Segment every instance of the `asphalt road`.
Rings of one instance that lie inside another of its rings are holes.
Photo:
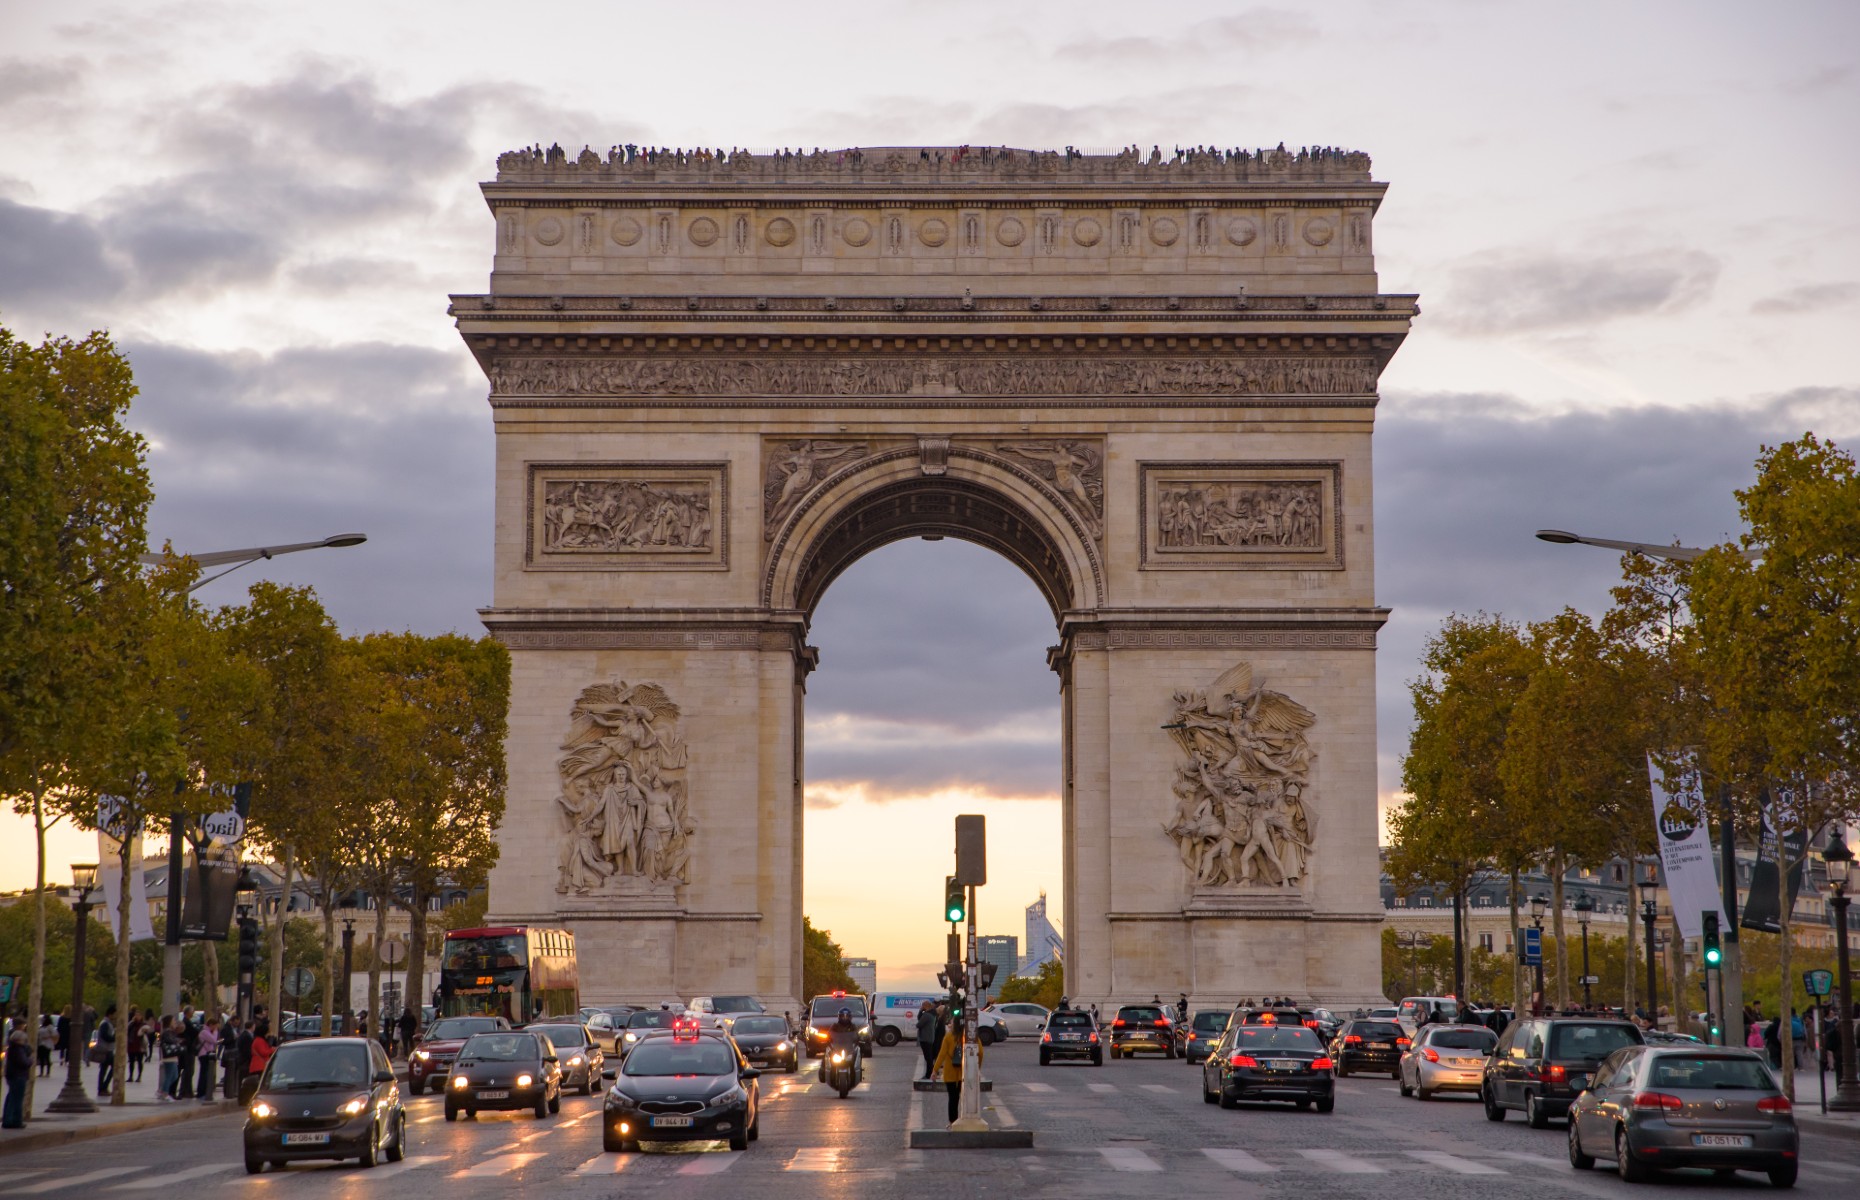
[[[922,1060],[905,1045],[878,1053],[865,1085],[844,1101],[803,1075],[764,1075],[763,1136],[743,1154],[717,1147],[613,1156],[600,1151],[599,1098],[565,1097],[561,1114],[547,1120],[501,1113],[447,1125],[433,1095],[410,1101],[410,1158],[365,1172],[351,1164],[298,1166],[252,1178],[243,1175],[238,1117],[213,1118],[0,1159],[0,1195],[10,1200],[126,1200],[139,1195],[168,1200],[235,1194],[305,1200],[442,1195],[448,1200],[511,1196],[540,1188],[555,1196],[852,1198],[1008,1196],[1017,1200],[1144,1196],[1303,1197],[1315,1186],[1330,1200],[1347,1198],[1616,1197],[1639,1193],[1770,1191],[1762,1176],[1682,1173],[1652,1185],[1626,1186],[1605,1169],[1578,1173],[1566,1163],[1562,1126],[1532,1132],[1515,1115],[1503,1124],[1488,1123],[1472,1098],[1421,1102],[1399,1098],[1392,1080],[1343,1080],[1335,1114],[1300,1113],[1286,1107],[1228,1111],[1201,1103],[1196,1071],[1177,1060],[1146,1059],[1040,1068],[1031,1042],[992,1047],[987,1057],[995,1119],[1036,1130],[1036,1150],[1002,1152],[910,1151],[907,1130],[943,1121],[944,1096],[910,1091],[907,1080]],[[1799,1196],[1847,1200],[1860,1191],[1860,1140],[1805,1133]]]

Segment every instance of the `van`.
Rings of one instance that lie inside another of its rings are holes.
[[[1397,1019],[1411,1038],[1420,1025],[1432,1022],[1454,1023],[1458,1019],[1460,1007],[1458,1000],[1453,997],[1427,996],[1410,996],[1402,999],[1399,1004]]]
[[[896,1045],[901,1041],[914,1041],[916,1037],[916,1020],[920,1008],[936,1004],[946,999],[945,995],[937,993],[886,993],[873,994],[872,1022],[873,1036],[880,1046],[889,1047]]]

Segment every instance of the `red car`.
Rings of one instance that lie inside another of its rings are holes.
[[[511,1029],[509,1022],[501,1016],[468,1016],[444,1018],[436,1021],[423,1032],[409,1057],[409,1085],[411,1093],[416,1096],[424,1093],[430,1080],[441,1086],[450,1073],[452,1065],[465,1041],[475,1034]]]

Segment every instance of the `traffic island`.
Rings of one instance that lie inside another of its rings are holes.
[[[913,1090],[919,1092],[930,1092],[940,1094],[944,1093],[945,1084],[939,1081],[927,1079],[913,1079]],[[993,1080],[983,1079],[980,1085],[981,1092],[991,1092],[995,1089]]]
[[[987,1150],[1030,1149],[1034,1146],[1033,1130],[1019,1128],[1008,1129],[992,1128],[969,1130],[951,1128],[913,1130],[910,1134],[910,1149],[982,1149]]]

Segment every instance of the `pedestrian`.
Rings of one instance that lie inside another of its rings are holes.
[[[382,1047],[385,1056],[391,1061],[394,1056],[394,1040],[395,1022],[384,1015],[379,1027],[378,1040]]]
[[[203,1103],[213,1103],[216,1098],[215,1079],[219,1056],[219,1017],[209,1017],[200,1030],[197,1042],[198,1079],[195,1090],[196,1098]]]
[[[73,1008],[68,1005],[61,1011],[56,1023],[56,1047],[60,1066],[68,1064],[71,1047],[71,1032],[73,1021]]]
[[[414,1039],[418,1031],[418,1019],[411,1005],[404,1006],[398,1023],[400,1047],[403,1058],[410,1055]]]
[[[1790,1019],[1792,1042],[1792,1070],[1803,1070],[1806,1066],[1806,1056],[1808,1048],[1808,1030],[1800,1012],[1791,1006],[1789,1021]]]
[[[221,1056],[222,1090],[227,1099],[237,1099],[250,1050],[250,1036],[242,1019],[235,1014],[227,1020],[220,1037]]]
[[[934,1066],[944,1081],[948,1097],[948,1119],[952,1125],[959,1116],[960,1096],[963,1082],[965,1034],[963,1023],[952,1020],[937,1055]],[[984,1048],[977,1046],[977,1065],[979,1071],[982,1061]]]
[[[125,1023],[126,1053],[125,1069],[127,1082],[137,1082],[142,1079],[144,1058],[146,1050],[143,1022],[139,1008],[133,1008]]]
[[[93,1054],[99,1068],[96,1091],[100,1098],[108,1092],[114,1079],[116,1042],[117,1035],[115,1022],[116,1006],[110,1003],[97,1027],[96,1045]]]
[[[177,1031],[179,1039],[178,1071],[179,1087],[176,1099],[192,1099],[200,1030],[193,1005],[184,1006]]]
[[[14,1028],[8,1036],[5,1044],[3,1073],[5,1089],[3,1112],[0,1116],[0,1128],[21,1129],[25,1127],[25,1098],[32,1072],[34,1056],[26,1030],[23,1026]]]
[[[916,1039],[924,1059],[925,1067],[924,1080],[934,1079],[935,1064],[941,1041],[941,1028],[935,1005],[926,1003],[918,1010],[916,1021]]]
[[[268,1019],[261,1019],[254,1025],[249,1066],[249,1075],[255,1078],[263,1073],[275,1051],[270,1041],[270,1027]]]
[[[173,1016],[165,1016],[163,1020],[158,1042],[161,1060],[157,1100],[163,1102],[171,1102],[178,1098],[180,1059],[180,1036],[176,1020]]]
[[[49,1077],[51,1073],[53,1051],[57,1040],[56,1028],[50,1014],[41,1014],[41,1023],[37,1032],[37,1044],[38,1076]]]

